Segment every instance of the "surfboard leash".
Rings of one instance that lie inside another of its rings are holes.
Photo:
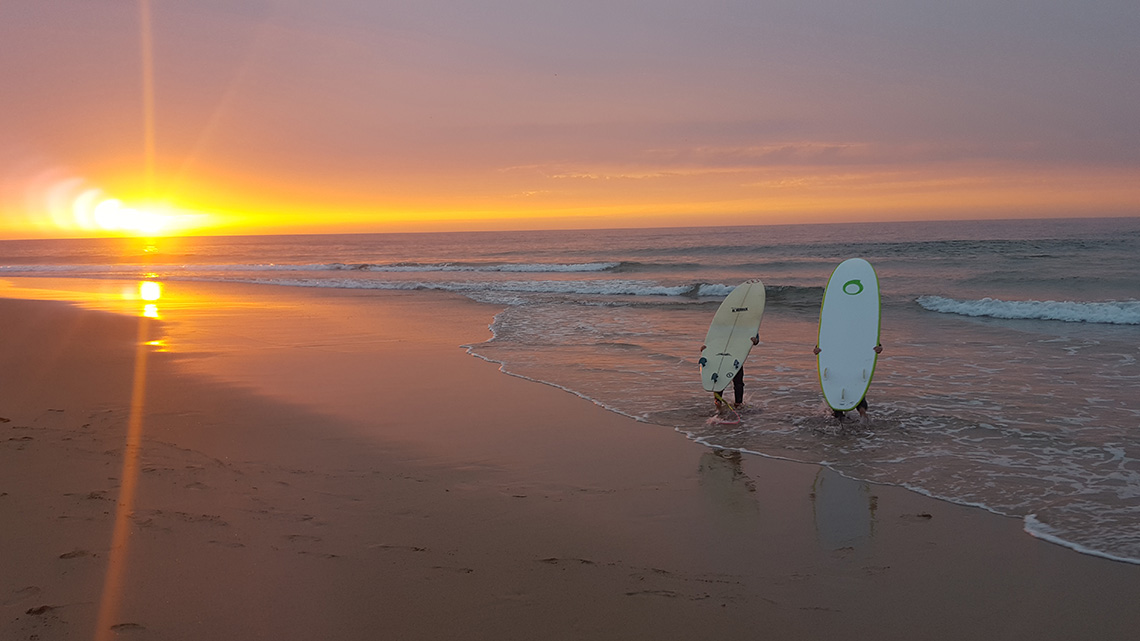
[[[742,420],[740,415],[735,408],[724,399],[721,392],[714,392],[714,398],[718,400],[733,413],[738,421]]]

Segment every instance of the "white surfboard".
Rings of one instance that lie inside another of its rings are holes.
[[[732,379],[741,368],[753,345],[751,339],[758,334],[765,304],[765,291],[763,283],[758,279],[751,279],[736,287],[724,300],[714,316],[705,340],[705,346],[699,362],[704,389],[713,392],[721,392],[730,384]]]
[[[818,340],[819,353],[817,364],[822,390],[827,403],[832,409],[844,411],[853,409],[864,397],[869,387],[875,370],[877,355],[874,349],[880,342],[880,296],[877,276],[872,266],[865,259],[855,258],[844,261],[835,269],[828,282],[821,307]]]

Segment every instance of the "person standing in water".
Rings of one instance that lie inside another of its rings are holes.
[[[868,405],[865,395],[854,408],[859,412],[861,422],[865,424],[869,420],[867,415]],[[842,410],[833,410],[833,415],[837,420],[841,421],[846,417],[846,412]],[[883,348],[881,344],[878,344],[873,348],[876,354],[880,354]],[[822,350],[817,344],[812,351],[816,355],[820,354]]]
[[[732,405],[734,409],[738,409],[743,403],[744,387],[744,370],[743,364],[734,376],[732,380],[734,395],[734,401]],[[719,412],[723,409],[722,396],[720,392],[714,392],[714,404]],[[759,332],[751,338],[753,346],[758,345],[759,341]],[[700,351],[703,353],[707,346],[702,344]]]

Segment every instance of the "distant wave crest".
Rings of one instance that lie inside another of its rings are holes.
[[[142,265],[121,264],[117,265],[0,265],[0,273],[21,274],[61,273],[91,275],[116,275],[141,271],[192,272],[208,273],[221,272],[229,273],[279,271],[286,272],[358,271],[379,272],[501,272],[524,273],[580,273],[615,271],[621,264],[617,262],[555,263],[433,263],[398,262],[377,264],[366,263],[272,264],[207,264],[185,265],[170,264]]]
[[[467,263],[401,263],[379,264],[346,264],[334,263],[327,267],[331,269],[356,270],[380,272],[501,272],[524,273],[575,273],[612,271],[619,267],[619,262],[591,262],[589,263],[513,263],[491,264]]]
[[[915,300],[922,307],[930,311],[976,317],[988,317],[1006,319],[1045,320],[1125,325],[1140,325],[1140,301],[1073,302],[1069,301],[1006,301],[989,298],[977,300],[961,300],[936,296],[921,296]]]
[[[664,286],[644,281],[619,280],[493,281],[458,282],[454,281],[435,282],[427,281],[383,281],[350,279],[226,278],[231,282],[300,287],[355,289],[416,290],[437,290],[468,294],[489,292],[535,294],[559,294],[613,296],[680,296],[691,295],[694,285]]]

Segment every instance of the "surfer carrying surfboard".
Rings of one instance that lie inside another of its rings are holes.
[[[846,412],[857,409],[863,423],[867,422],[867,403],[865,398],[874,374],[878,355],[882,350],[880,338],[881,306],[878,277],[870,263],[861,257],[843,260],[834,270],[826,285],[820,311],[819,332],[814,351],[817,357],[817,368],[824,398],[838,420],[842,420]]]
[[[759,279],[750,279],[735,287],[721,303],[714,315],[701,350],[701,356],[698,362],[704,389],[713,393],[718,414],[725,404],[722,394],[731,381],[735,392],[734,407],[743,404],[743,363],[749,355],[751,348],[759,343],[759,329],[765,305],[765,287]]]
[[[732,379],[734,394],[733,409],[739,409],[743,402],[744,386],[744,370],[742,365]],[[719,412],[722,408],[722,397],[721,392],[714,392],[714,405]],[[758,345],[759,341],[759,332],[751,338],[752,346]],[[701,345],[701,351],[703,352],[707,349],[707,345]]]

